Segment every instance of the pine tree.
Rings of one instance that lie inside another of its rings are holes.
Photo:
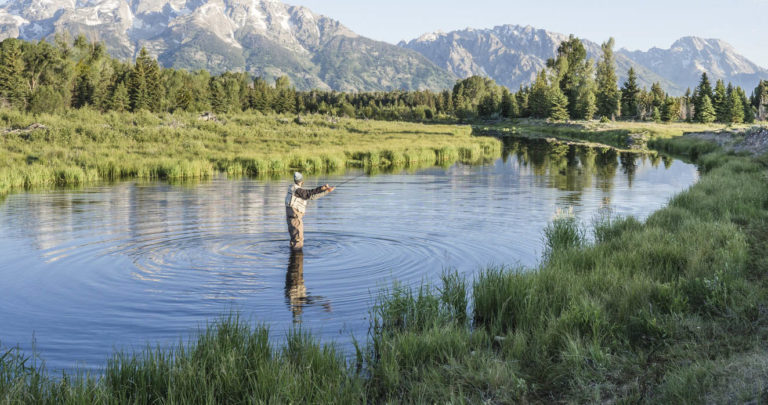
[[[724,123],[730,122],[731,111],[729,104],[729,92],[726,88],[723,81],[719,79],[716,83],[712,103],[716,113],[716,121]],[[729,83],[730,93],[733,90]]]
[[[528,100],[531,116],[537,118],[547,118],[550,114],[550,100],[549,96],[550,92],[550,88],[547,77],[546,70],[541,70],[531,88],[531,91]]]
[[[711,102],[709,96],[705,95],[701,98],[700,107],[697,112],[698,112],[698,122],[703,123],[710,123],[714,122],[716,118],[716,114],[713,106]]]
[[[756,116],[756,110],[751,104],[748,99],[745,91],[740,87],[736,87],[735,92],[740,99],[744,110],[743,118],[743,122],[751,124],[755,122]]]
[[[485,118],[489,118],[498,112],[498,106],[495,101],[493,94],[489,93],[484,96],[480,101],[478,105],[478,115]]]
[[[597,66],[597,92],[596,96],[597,112],[597,116],[606,117],[613,120],[619,115],[620,109],[621,94],[617,85],[618,80],[615,72],[613,51],[614,39],[610,38],[607,42],[602,44],[603,55]]]
[[[146,49],[142,48],[141,52],[134,65],[129,78],[128,87],[131,111],[138,111],[144,109],[149,109],[149,99],[150,97],[147,80],[147,67],[143,59],[147,52]]]
[[[650,102],[651,106],[661,109],[666,99],[666,95],[659,82],[654,82],[651,87],[650,93],[649,95],[651,99]]]
[[[451,93],[447,90],[443,90],[445,91],[441,92],[440,99],[442,110],[444,113],[449,114],[453,112],[453,107],[451,99]]]
[[[638,104],[638,98],[640,90],[637,84],[637,77],[633,68],[630,68],[628,72],[628,78],[621,90],[621,109],[622,117],[633,119],[637,117],[639,113]]]
[[[660,122],[662,118],[661,117],[661,113],[658,107],[654,106],[652,108],[651,119],[655,122]]]
[[[502,116],[506,118],[515,118],[519,116],[519,112],[516,97],[511,93],[505,89],[503,94],[501,103],[500,107]]]
[[[592,120],[597,110],[596,95],[591,86],[582,87],[583,91],[580,95],[578,101],[578,107],[577,109],[579,113],[581,118],[585,120]]]
[[[556,84],[551,86],[548,93],[549,109],[548,118],[557,121],[563,121],[569,119],[569,115],[567,107],[568,105],[568,98],[560,89]]]
[[[594,66],[593,60],[587,58],[586,49],[580,40],[571,35],[567,41],[562,42],[558,48],[556,59],[548,60],[547,65],[554,73],[555,81],[566,96],[568,100],[567,108],[570,116],[574,118],[591,119],[596,109],[595,93]]]
[[[0,47],[0,95],[11,105],[18,108],[25,108],[27,100],[27,86],[24,77],[24,63],[20,46],[20,40],[14,39],[5,39]]]
[[[703,107],[702,103],[705,96],[709,98],[710,104],[713,97],[713,92],[709,81],[706,72],[702,73],[700,82],[695,91],[696,95],[694,99],[694,115],[693,119],[697,122],[703,122],[700,112]]]
[[[127,88],[123,82],[120,82],[115,88],[112,94],[109,104],[109,109],[120,112],[128,110],[130,107],[130,99],[129,94]]]
[[[745,113],[744,109],[744,105],[741,98],[737,92],[731,89],[728,96],[727,105],[729,110],[726,117],[727,121],[726,122],[734,123],[738,124],[744,122],[744,118]]]
[[[519,110],[518,116],[523,117],[530,117],[529,98],[529,88],[521,85],[518,91],[515,96],[517,102],[518,108],[518,112]]]
[[[666,97],[662,107],[661,114],[661,120],[665,122],[669,122],[675,120],[676,117],[678,117],[679,113],[678,109],[680,105],[674,98],[670,97]]]
[[[163,92],[163,88],[160,79],[160,70],[156,61],[150,56],[145,48],[142,48],[130,76],[128,87],[131,109],[133,111],[137,111],[143,109],[151,111],[158,111]]]

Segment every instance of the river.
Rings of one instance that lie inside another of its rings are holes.
[[[268,325],[277,342],[291,328],[299,326],[325,341],[348,347],[353,337],[364,341],[368,326],[368,311],[378,291],[396,281],[409,285],[432,281],[444,270],[455,270],[470,277],[484,267],[495,265],[536,267],[543,247],[542,231],[558,208],[569,208],[585,225],[602,212],[642,219],[699,179],[696,166],[678,160],[532,141],[509,141],[504,157],[483,165],[439,167],[358,177],[356,170],[335,176],[307,177],[307,185],[348,182],[326,197],[311,203],[305,220],[306,244],[302,255],[290,255],[283,200],[290,180],[217,179],[191,184],[129,181],[77,189],[19,193],[0,201],[0,344],[6,348],[18,345],[25,353],[35,353],[50,371],[84,370],[98,373],[115,350],[140,350],[148,346],[177,344],[217,317],[235,310],[246,320]]]

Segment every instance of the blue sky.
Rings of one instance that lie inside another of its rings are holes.
[[[737,51],[761,66],[768,67],[768,0],[648,0],[644,1],[608,0],[582,0],[578,1],[544,0],[523,1],[505,0],[285,0],[288,4],[305,6],[316,12],[338,20],[358,34],[392,43],[415,38],[424,33],[438,30],[449,31],[468,27],[487,28],[504,24],[528,25],[602,42],[611,36],[616,38],[617,48],[625,47],[632,50],[646,50],[654,46],[667,49],[677,38],[690,35],[708,38],[719,38],[733,45]]]

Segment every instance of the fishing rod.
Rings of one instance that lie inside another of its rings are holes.
[[[337,184],[339,185],[334,186],[334,188],[337,187],[341,186],[350,182],[363,176],[365,176],[365,173],[361,173],[361,174],[346,180],[344,182]]]

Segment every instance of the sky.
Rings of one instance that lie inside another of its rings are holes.
[[[616,49],[624,47],[631,50],[647,50],[654,46],[666,49],[676,40],[684,36],[722,39],[734,46],[737,51],[759,65],[768,68],[768,0],[632,0],[582,0],[574,1],[552,0],[345,0],[284,0],[289,4],[306,6],[316,13],[322,14],[337,20],[360,35],[395,44],[401,40],[411,40],[425,33],[439,30],[446,31],[468,28],[486,28],[506,24],[527,25],[601,42],[612,36],[616,39]]]

